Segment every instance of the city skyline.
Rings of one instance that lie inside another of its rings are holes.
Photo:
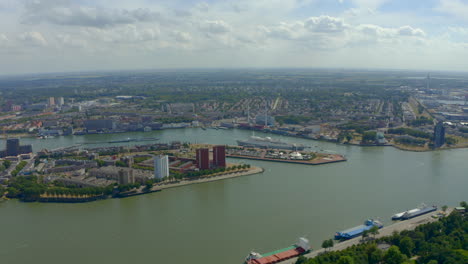
[[[459,0],[401,1],[336,0],[332,1],[317,0],[255,1],[160,1],[156,3],[144,0],[136,1],[91,1],[46,0],[24,1],[4,0],[0,5],[0,51],[2,58],[0,69],[2,75],[41,72],[59,72],[132,69],[277,67],[314,67],[337,68],[448,70],[464,71],[468,65],[458,58],[466,56],[468,25],[464,15],[468,9],[468,3]]]

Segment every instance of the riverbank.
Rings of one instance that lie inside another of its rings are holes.
[[[386,227],[379,229],[379,234],[374,237],[378,238],[392,235],[395,232],[400,232],[406,230],[414,230],[417,226],[437,221],[440,218],[435,216],[441,213],[441,211],[436,211],[431,213],[420,216],[404,221],[400,221]],[[312,258],[329,251],[339,251],[358,244],[362,243],[362,237],[360,236],[358,237],[335,244],[333,247],[326,249],[322,248],[303,255],[308,258]],[[297,260],[297,258],[293,258],[282,262],[278,262],[281,264],[294,264]],[[449,215],[453,210],[453,208],[448,208],[444,215]]]
[[[236,172],[225,174],[218,176],[212,176],[206,177],[190,180],[182,180],[175,182],[168,183],[158,184],[152,188],[156,190],[160,190],[179,187],[187,185],[204,183],[209,182],[224,180],[238,177],[251,175],[260,173],[264,172],[264,169],[259,167],[252,166],[251,168]]]

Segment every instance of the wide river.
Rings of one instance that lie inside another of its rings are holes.
[[[24,203],[14,200],[0,203],[0,263],[36,263],[40,264],[71,263],[107,263],[111,264],[144,263],[161,263],[240,264],[249,251],[266,252],[291,245],[300,235],[309,238],[313,248],[319,248],[323,240],[333,237],[334,232],[360,224],[368,217],[378,217],[387,225],[392,214],[415,207],[421,203],[453,206],[468,198],[468,149],[447,150],[421,153],[400,151],[391,147],[366,147],[348,146],[302,139],[274,136],[290,142],[306,144],[319,151],[344,154],[348,158],[348,162],[316,166],[301,165],[243,160],[236,160],[265,168],[265,173],[214,182],[180,187],[142,196],[122,199],[114,199],[82,204],[58,204]],[[33,139],[22,139],[23,144],[32,143],[35,151],[45,147],[52,148],[87,142],[106,141],[128,138],[157,137],[161,143],[174,140],[203,143],[235,144],[235,140],[249,137],[251,132],[239,130],[182,129],[148,132],[104,135],[71,136],[45,140]]]

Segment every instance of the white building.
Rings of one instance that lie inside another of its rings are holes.
[[[57,102],[59,106],[63,106],[64,104],[64,97],[59,97],[58,100],[58,102]]]
[[[159,155],[154,158],[154,177],[157,179],[161,179],[169,176],[169,159],[167,155]]]

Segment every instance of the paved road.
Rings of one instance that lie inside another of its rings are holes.
[[[411,230],[415,229],[419,225],[424,224],[436,221],[438,219],[431,216],[435,215],[441,211],[436,211],[431,213],[410,219],[411,220],[400,221],[379,230],[379,235],[375,236],[378,238],[383,236],[387,236],[391,235],[395,231],[400,232],[404,230]],[[337,251],[345,249],[349,247],[360,243],[361,237],[357,237],[340,243],[335,244],[334,247],[327,249],[330,251]],[[323,249],[313,251],[303,256],[311,258],[316,256],[326,251]],[[294,258],[278,263],[283,264],[294,264],[298,258]],[[447,214],[451,214],[452,208],[447,210]]]

